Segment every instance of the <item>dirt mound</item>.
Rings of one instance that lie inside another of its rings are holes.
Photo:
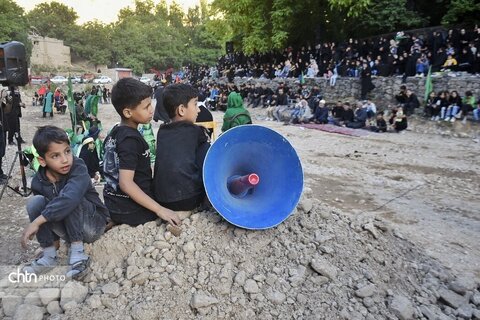
[[[284,223],[273,229],[262,231],[247,231],[230,225],[214,212],[201,212],[184,219],[183,232],[179,237],[173,236],[163,225],[153,222],[134,228],[126,226],[116,227],[87,249],[93,261],[91,274],[84,280],[90,291],[85,302],[66,310],[61,319],[74,319],[87,314],[92,318],[105,319],[113,317],[131,319],[194,319],[200,315],[212,319],[288,319],[293,318],[312,319],[324,314],[330,318],[366,319],[409,318],[422,313],[421,307],[443,315],[435,304],[437,298],[435,294],[441,283],[453,279],[434,262],[426,257],[407,241],[381,221],[356,221],[316,201],[307,199],[303,199],[297,211]]]

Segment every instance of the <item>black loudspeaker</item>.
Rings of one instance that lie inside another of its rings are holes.
[[[255,230],[271,228],[281,223],[293,212],[300,198],[303,188],[303,169],[299,158],[295,150],[285,138],[276,132],[268,128],[256,125],[241,125],[228,130],[221,135],[212,145],[206,155],[203,171],[204,186],[209,200],[218,213],[226,220],[235,226]]]
[[[26,58],[26,52],[25,47],[22,43],[15,41],[7,42],[0,43],[0,83],[4,86],[8,86],[12,85],[17,86],[25,86],[28,82],[28,70]]]
[[[234,45],[232,41],[228,41],[227,43],[226,41],[226,53],[229,54],[233,53],[234,51]]]

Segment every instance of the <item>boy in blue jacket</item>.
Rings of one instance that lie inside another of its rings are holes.
[[[27,248],[27,243],[35,234],[38,241],[43,250],[42,255],[24,267],[23,271],[37,274],[45,271],[57,265],[57,255],[58,241],[60,237],[70,244],[68,261],[69,269],[67,276],[76,279],[81,279],[86,273],[90,259],[84,252],[83,242],[91,243],[99,238],[104,232],[109,217],[109,213],[92,184],[86,166],[82,160],[73,156],[66,131],[54,126],[39,127],[33,138],[33,144],[39,155],[38,159],[41,166],[33,178],[31,185],[34,196],[28,202],[26,208],[31,222],[23,231],[21,242],[23,247]]]

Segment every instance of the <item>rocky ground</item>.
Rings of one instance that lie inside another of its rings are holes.
[[[478,157],[480,146],[470,138],[476,127],[469,124],[462,132],[460,124],[439,126],[412,120],[412,130],[401,134],[371,134],[366,137],[345,136],[264,121],[263,110],[254,110],[254,122],[275,129],[289,140],[301,158],[305,175],[305,189],[298,207],[286,221],[275,228],[263,231],[250,231],[233,227],[214,212],[183,213],[183,231],[179,237],[173,236],[163,225],[153,222],[139,227],[117,226],[86,249],[92,258],[91,272],[81,283],[61,279],[63,266],[51,271],[47,282],[14,284],[7,275],[32,256],[35,245],[27,252],[21,251],[18,238],[27,221],[24,208],[25,200],[8,190],[1,201],[0,216],[1,310],[5,318],[24,319],[78,319],[82,318],[109,319],[439,319],[480,319],[480,224],[478,192],[480,186]],[[23,136],[30,142],[36,126],[47,122],[67,128],[68,116],[56,115],[54,119],[40,119],[40,108],[28,107],[22,120]],[[100,116],[106,129],[118,120],[111,105],[100,106]],[[12,160],[15,149],[9,146],[7,159]],[[16,168],[12,185],[20,184]],[[215,117],[219,122],[223,114],[214,112]],[[65,259],[65,245],[61,255]]]

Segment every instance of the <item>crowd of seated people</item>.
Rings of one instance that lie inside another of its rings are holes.
[[[314,46],[306,45],[298,48],[288,47],[281,51],[272,51],[267,53],[247,55],[240,52],[230,53],[219,58],[216,67],[201,66],[197,67],[189,66],[181,74],[193,83],[206,79],[217,78],[223,76],[228,78],[229,82],[233,82],[234,77],[246,77],[270,79],[292,77],[325,77],[331,86],[335,85],[337,77],[360,77],[362,62],[366,61],[371,69],[372,76],[422,76],[426,75],[431,65],[432,72],[443,71],[464,71],[470,73],[480,73],[480,27],[473,28],[466,28],[446,30],[439,28],[434,31],[421,33],[398,32],[389,37],[382,36],[370,39],[359,40],[350,38],[346,41],[320,43]]]

